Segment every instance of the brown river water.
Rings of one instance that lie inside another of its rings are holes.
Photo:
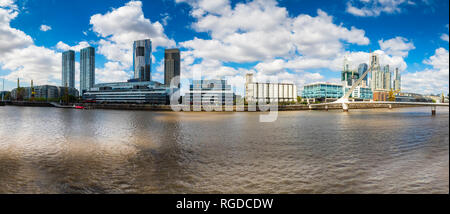
[[[100,110],[82,110],[0,106],[0,193],[444,193],[449,194],[449,108],[439,107],[436,117],[431,116],[431,108],[414,108],[359,110],[352,110],[348,113],[337,111],[312,111],[280,112],[277,121],[272,123],[259,123],[260,113],[192,113]]]

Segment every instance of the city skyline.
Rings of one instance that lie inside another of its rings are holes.
[[[54,56],[60,56],[56,59],[61,65],[61,52],[70,49],[76,50],[76,62],[78,62],[80,49],[91,45],[98,50],[96,64],[96,83],[123,81],[132,78],[132,41],[149,38],[154,42],[151,75],[152,80],[164,83],[164,49],[178,47],[181,51],[181,76],[189,76],[194,71],[202,71],[206,77],[216,78],[227,75],[233,77],[228,81],[234,86],[243,86],[246,72],[254,72],[256,78],[263,79],[274,75],[282,81],[292,80],[300,89],[306,84],[320,81],[339,82],[339,73],[342,69],[343,58],[347,55],[354,70],[362,63],[370,63],[370,50],[380,54],[381,65],[390,64],[392,73],[398,66],[402,79],[402,87],[406,91],[424,93],[440,93],[448,90],[448,2],[438,0],[428,5],[421,1],[415,1],[416,5],[400,4],[392,6],[395,12],[384,12],[376,13],[376,8],[388,7],[380,3],[373,7],[352,1],[344,2],[333,9],[323,5],[304,2],[305,6],[293,10],[286,1],[259,1],[239,2],[217,1],[215,5],[178,1],[168,2],[173,8],[169,10],[158,2],[122,1],[101,2],[89,11],[81,11],[84,18],[80,21],[67,19],[73,27],[70,31],[83,28],[78,34],[59,36],[59,31],[69,30],[60,26],[54,17],[58,12],[52,11],[46,16],[40,13],[40,7],[31,2],[1,1],[0,8],[7,24],[6,31],[18,33],[16,43],[25,45],[14,48],[7,46],[0,46],[4,51],[0,60],[0,76],[6,78],[5,90],[14,88],[17,77],[24,78],[24,84],[29,82],[27,78],[34,79],[36,85],[50,84],[59,85],[62,66],[54,63]],[[259,15],[269,23],[252,24],[253,19],[251,15]],[[121,13],[128,13],[122,24],[111,24]],[[248,23],[234,23],[245,12],[249,13]],[[75,63],[75,73],[76,87],[80,89],[79,78],[79,63]],[[311,40],[305,32],[301,32],[301,27],[310,30],[311,35],[319,33],[315,40]],[[25,61],[14,60],[12,52],[30,59]],[[316,23],[326,26],[330,31],[317,30],[312,23]],[[62,7],[61,3],[43,1],[44,5],[52,5]],[[424,17],[431,18],[432,24],[424,23],[419,20]],[[24,20],[35,16],[39,17],[35,21],[25,24]],[[230,14],[224,15],[216,8],[223,8]],[[266,35],[276,39],[275,42],[265,39]],[[420,31],[414,30],[410,24],[415,24]],[[159,17],[154,15],[151,11],[159,11]],[[386,19],[392,20],[393,24],[385,23]],[[405,26],[401,26],[394,22],[403,22]],[[289,23],[293,26],[285,26],[281,23]],[[179,17],[188,17],[184,22]],[[267,26],[277,30],[267,30]],[[122,30],[129,28],[128,34]],[[295,33],[283,33],[287,30]],[[416,11],[423,11],[412,15]]]

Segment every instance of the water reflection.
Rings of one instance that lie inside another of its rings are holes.
[[[448,109],[439,109],[437,117],[431,117],[429,108],[419,108],[364,110],[353,110],[350,114],[338,111],[322,112],[318,111],[280,112],[276,123],[259,123],[259,113],[174,113],[135,111],[111,111],[103,110],[87,111],[47,108],[21,108],[8,106],[0,108],[0,138],[0,193],[449,193],[449,168]]]

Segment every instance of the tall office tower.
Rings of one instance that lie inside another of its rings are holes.
[[[94,86],[95,82],[95,49],[92,47],[88,47],[83,49],[80,51],[80,90],[81,94],[83,94],[87,91],[88,91]]]
[[[150,39],[145,39],[147,40],[139,40],[134,42],[133,51],[133,59],[134,75],[134,79],[136,79],[140,81],[151,81],[151,61],[152,43]]]
[[[166,49],[165,52],[165,65],[164,69],[165,79],[165,87],[169,87],[173,78],[181,76],[180,75],[180,50],[178,49]],[[180,88],[180,82],[178,81],[174,84],[179,88]]]
[[[368,65],[365,63],[363,63],[359,65],[358,70],[359,76],[362,77],[362,76],[368,69]],[[364,87],[369,85],[368,78],[369,75],[367,75],[363,80],[362,86]]]
[[[383,89],[387,90],[391,90],[392,86],[390,85],[392,85],[391,80],[392,80],[392,76],[389,65],[385,65],[387,66],[384,66],[383,83]]]
[[[251,97],[253,94],[253,87],[249,87],[251,86],[249,85],[253,83],[253,73],[248,73],[246,74],[245,91],[245,100],[248,102],[251,98]]]
[[[372,54],[370,66],[371,66],[371,78],[370,87],[371,87],[373,91],[378,89],[382,89],[383,87],[382,74],[379,62],[379,58],[378,55],[374,54]]]
[[[399,71],[399,68],[396,68],[394,75],[394,91],[401,91],[401,75]]]
[[[62,86],[65,87],[74,88],[75,86],[75,52],[71,50],[67,51],[62,54]]]

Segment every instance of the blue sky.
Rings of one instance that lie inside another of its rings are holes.
[[[320,81],[337,82],[344,57],[349,58],[353,66],[369,61],[369,51],[374,51],[382,56],[382,63],[402,69],[404,90],[422,93],[448,93],[448,38],[449,2],[445,0],[315,0],[257,0],[251,1],[205,0],[154,0],[150,1],[94,0],[61,1],[55,0],[0,0],[0,76],[6,79],[5,88],[9,90],[16,86],[17,77],[27,86],[32,78],[36,84],[60,84],[61,68],[61,52],[68,49],[78,49],[89,45],[96,48],[96,82],[125,81],[131,77],[132,41],[149,37],[154,42],[152,73],[153,80],[164,82],[162,65],[164,48],[178,47],[183,51],[182,78],[190,79],[199,71],[204,78],[226,78],[236,87],[242,86],[245,73],[253,72],[260,81],[275,76],[279,81],[296,83],[299,87],[308,83]],[[78,83],[79,74],[77,69],[76,79]],[[79,52],[75,60],[79,61]]]

